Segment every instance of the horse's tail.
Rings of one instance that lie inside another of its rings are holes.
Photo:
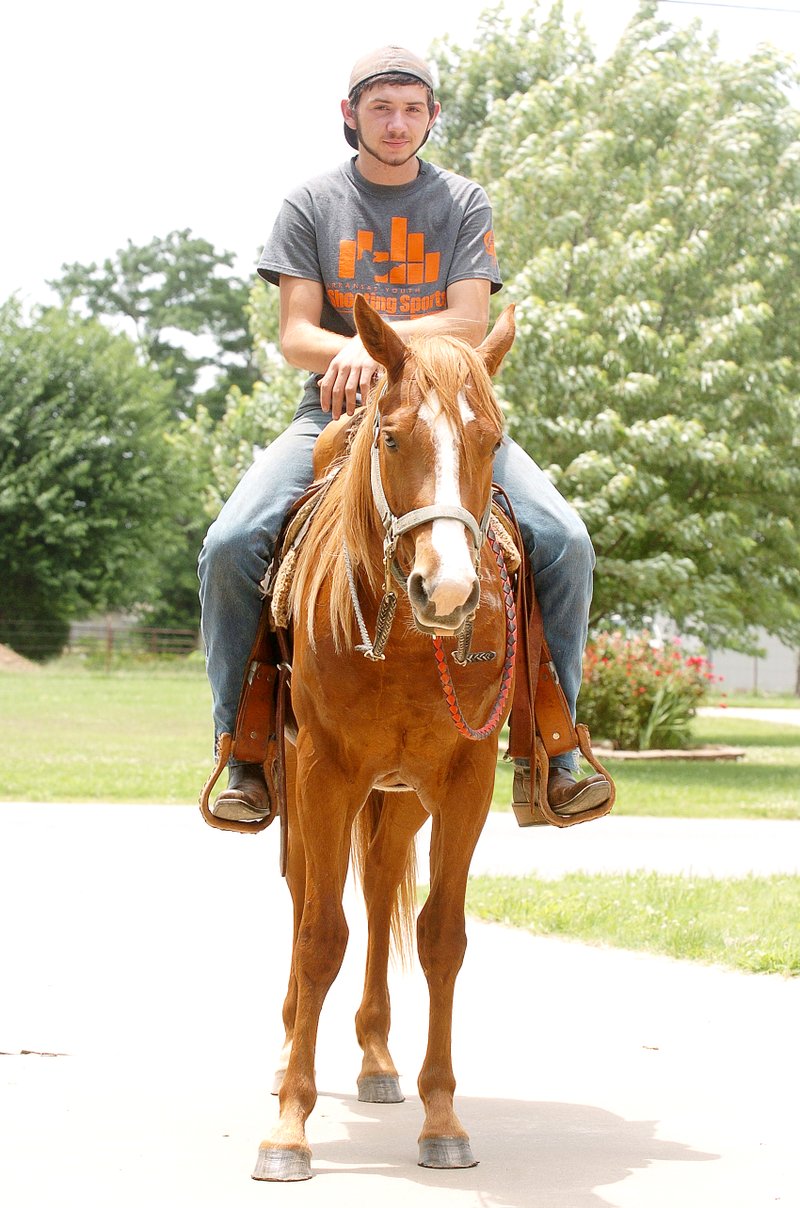
[[[417,870],[416,845],[412,836],[409,843],[405,862],[392,906],[390,918],[390,930],[393,952],[402,968],[409,968],[413,957],[417,896]],[[363,888],[368,872],[368,852],[378,829],[384,804],[384,793],[373,789],[353,825],[353,838],[352,849],[354,865]]]

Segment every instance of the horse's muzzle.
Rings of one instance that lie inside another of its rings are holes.
[[[433,593],[429,594],[423,574],[413,570],[407,581],[407,590],[415,625],[421,632],[436,636],[447,636],[455,633],[476,610],[480,599],[480,585],[476,574],[471,583],[438,585]],[[450,611],[440,614],[437,609],[436,596],[447,601]],[[460,595],[462,599],[457,602],[455,598]]]

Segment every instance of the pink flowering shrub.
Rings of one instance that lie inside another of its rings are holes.
[[[655,643],[647,631],[631,637],[615,631],[599,633],[588,643],[583,662],[583,682],[578,703],[578,719],[589,727],[594,741],[604,740],[618,748],[634,750],[680,748],[688,746],[691,721],[710,684],[716,679],[707,660],[700,655],[687,655],[678,641]]]

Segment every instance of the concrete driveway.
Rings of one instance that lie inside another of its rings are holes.
[[[358,1104],[354,1092],[359,1060],[352,1021],[360,990],[364,935],[356,892],[347,894],[352,937],[344,967],[323,1012],[318,1059],[319,1102],[309,1124],[316,1178],[298,1185],[255,1184],[249,1178],[258,1145],[278,1110],[268,1091],[281,1039],[280,1010],[289,958],[289,898],[277,872],[277,826],[256,838],[214,832],[188,807],[0,804],[0,907],[3,921],[0,1056],[0,1202],[7,1208],[222,1208],[261,1205],[450,1208],[749,1208],[800,1204],[796,1133],[800,981],[742,975],[693,964],[552,940],[473,921],[457,994],[454,1045],[460,1111],[481,1165],[469,1171],[437,1172],[416,1167],[416,1139],[423,1115],[414,1088],[425,1044],[427,992],[419,971],[394,975],[393,1048],[408,1101],[395,1107]],[[497,865],[500,847],[527,854],[531,868],[551,841],[576,836],[558,857],[582,866],[576,843],[614,848],[615,818],[559,834],[518,831],[509,815],[493,819],[475,867]],[[800,825],[768,823],[741,836],[752,852],[764,827]],[[674,840],[691,853],[691,823]],[[637,849],[644,862],[653,837]]]
[[[733,705],[724,707],[716,706],[705,706],[698,709],[698,714],[702,716],[736,718],[744,720],[753,720],[785,725],[800,726],[800,708],[780,708],[737,706]]]

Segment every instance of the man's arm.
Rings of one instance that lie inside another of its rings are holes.
[[[290,365],[323,375],[320,384],[321,406],[336,418],[345,411],[354,413],[357,392],[365,397],[378,366],[365,350],[358,336],[346,337],[324,330],[320,325],[324,295],[322,285],[314,281],[282,275],[280,279],[280,335],[282,352]],[[391,324],[394,331],[403,339],[427,332],[438,332],[459,336],[475,347],[483,340],[488,324],[490,281],[482,279],[458,281],[447,288],[447,309],[432,314]]]

